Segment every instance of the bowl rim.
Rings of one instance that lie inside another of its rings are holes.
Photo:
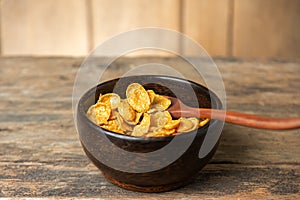
[[[78,125],[78,119],[79,115],[83,117],[84,122],[88,124],[88,126],[89,126],[94,129],[98,132],[104,132],[106,136],[107,135],[113,137],[121,139],[139,141],[159,141],[172,140],[175,136],[178,137],[190,137],[191,133],[192,135],[195,130],[197,130],[196,135],[199,129],[201,129],[206,130],[209,126],[215,126],[218,121],[219,120],[210,120],[209,123],[208,123],[201,127],[189,132],[177,134],[169,136],[157,137],[147,137],[135,136],[127,135],[111,131],[103,128],[92,122],[86,115],[84,103],[91,95],[95,94],[95,93],[100,86],[108,83],[111,82],[119,80],[121,78],[146,77],[155,77],[169,79],[175,79],[178,81],[182,81],[186,83],[190,83],[202,88],[202,89],[206,90],[209,94],[211,99],[214,99],[215,103],[219,106],[221,107],[217,109],[223,109],[223,106],[221,101],[217,95],[206,87],[200,84],[193,81],[176,77],[171,76],[159,75],[141,75],[137,76],[130,76],[111,79],[100,83],[87,90],[80,98],[78,102],[77,109],[77,117],[76,115],[77,120],[76,121]]]

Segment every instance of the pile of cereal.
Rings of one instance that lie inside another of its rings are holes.
[[[163,96],[157,94],[152,90],[145,90],[143,86],[137,83],[132,83],[127,87],[126,94],[127,99],[121,99],[119,95],[114,93],[108,93],[100,96],[96,104],[90,107],[87,112],[87,117],[96,124],[105,129],[115,132],[127,135],[149,137],[156,137],[169,136],[178,133],[189,132],[201,126],[204,126],[209,120],[204,118],[201,122],[196,118],[186,118],[182,117],[178,119],[173,119],[169,112],[167,110],[171,103],[169,99]]]

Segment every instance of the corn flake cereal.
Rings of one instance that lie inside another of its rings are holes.
[[[168,122],[172,120],[172,118],[169,112],[167,111],[161,111],[157,112],[153,114],[151,114],[151,125],[152,127],[163,128],[164,125],[168,123]]]
[[[87,117],[93,122],[103,128],[111,131],[132,136],[153,137],[162,137],[174,135],[180,133],[189,132],[203,126],[209,122],[209,119],[187,118],[182,117],[178,119],[173,119],[171,115],[167,110],[171,104],[171,101],[167,98],[156,93],[152,90],[145,90],[143,86],[137,83],[132,83],[127,87],[126,94],[127,99],[121,99],[119,95],[114,93],[109,93],[99,96],[97,103],[89,108],[87,112]]]
[[[99,125],[106,124],[111,114],[111,109],[109,105],[102,103],[96,103],[96,104],[90,107],[87,113],[87,116],[95,123]]]
[[[150,105],[150,98],[147,92],[143,87],[143,86],[137,83],[131,83],[127,88],[126,92],[127,100],[131,107],[138,112],[142,112],[143,113],[147,111],[149,109]]]
[[[140,124],[135,126],[132,133],[133,136],[141,136],[145,135],[148,131],[150,126],[150,116],[146,113],[144,113],[143,118]]]
[[[201,127],[205,125],[209,122],[209,119],[207,118],[203,119],[202,119],[199,124],[199,127]]]
[[[121,100],[119,95],[114,93],[108,93],[104,95],[100,95],[98,102],[104,103],[110,105],[111,107],[111,109],[116,109],[118,106]]]
[[[152,106],[156,108],[158,112],[159,111],[162,111],[168,109],[168,108],[171,104],[171,100],[163,96],[159,95],[155,95],[155,98],[154,98]]]
[[[120,133],[124,133],[123,130],[120,129],[119,125],[117,120],[111,120],[107,122],[107,124],[100,125],[100,127],[107,129],[114,132]]]
[[[169,130],[173,129],[177,129],[179,127],[180,123],[180,119],[176,119],[178,120],[172,120],[167,122],[164,126],[165,129]]]
[[[117,118],[118,125],[121,130],[125,132],[128,132],[133,130],[133,127],[131,126],[127,123],[126,123],[119,113],[116,114],[116,120]]]
[[[147,92],[149,96],[150,100],[150,104],[152,104],[156,95],[154,91],[152,90],[147,90]]]
[[[196,118],[180,118],[180,124],[177,130],[179,132],[189,132],[197,128],[199,123],[199,120]]]
[[[134,122],[135,122],[136,116],[136,111],[130,106],[126,100],[122,100],[119,105],[118,108],[117,107],[119,113],[127,123]]]

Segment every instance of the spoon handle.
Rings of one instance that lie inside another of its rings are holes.
[[[199,109],[195,108],[191,108],[187,110],[181,110],[181,116],[191,116],[198,117],[200,112],[201,119],[202,118],[207,118],[225,121],[226,122],[238,125],[244,126],[261,129],[279,130],[283,130],[296,129],[300,128],[300,118],[274,118],[248,114],[231,111],[220,110],[212,109],[201,108]]]

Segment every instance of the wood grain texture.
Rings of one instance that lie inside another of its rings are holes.
[[[155,0],[151,1],[145,0],[92,0],[93,26],[93,35],[94,39],[93,42],[94,48],[101,43],[115,35],[119,34],[123,32],[143,27],[157,27],[176,30],[179,30],[179,23],[180,15],[179,17],[180,8],[179,0]],[[159,42],[170,44],[175,48],[179,48],[179,42],[169,41],[168,38],[157,38]],[[151,51],[148,54],[166,55],[163,52]],[[137,53],[134,55],[146,55],[148,52],[142,52],[141,53]],[[139,37],[148,37],[145,35],[140,35]]]
[[[287,131],[270,131],[253,129],[226,124],[223,131],[219,147],[213,159],[197,176],[194,182],[183,188],[166,193],[150,194],[136,193],[119,188],[107,182],[96,167],[89,162],[82,150],[74,125],[71,108],[73,84],[76,73],[83,59],[65,58],[0,58],[0,65],[0,174],[0,197],[49,197],[54,198],[71,197],[82,198],[93,197],[107,199],[191,199],[299,199],[300,175],[299,130]],[[227,108],[233,110],[244,112],[262,114],[275,117],[292,117],[299,116],[300,106],[299,81],[300,62],[291,62],[271,60],[215,59],[216,63],[219,67],[223,77],[227,94]],[[139,59],[120,59],[114,63],[109,75],[119,73],[124,69],[120,66],[150,62],[167,62],[169,66],[178,65],[185,67],[186,63],[180,60],[155,58],[141,58]]]
[[[234,8],[234,19],[233,42],[233,56],[254,57],[270,57],[293,58],[300,58],[300,28],[299,24],[300,18],[300,0],[291,0],[287,1],[283,0],[244,0],[242,1],[235,1]]]
[[[296,59],[300,57],[300,28],[299,24],[300,18],[300,0],[244,0],[240,1],[236,0],[155,0],[151,1],[143,0],[21,0],[1,0],[0,25],[0,55],[32,55],[36,56],[47,55],[62,55],[79,56],[86,55],[99,44],[111,37],[119,33],[137,28],[150,26],[173,29],[184,33],[193,38],[205,48],[211,56],[263,57],[276,57],[290,59]],[[188,55],[193,55],[194,49],[186,48],[181,41],[170,41],[166,38],[160,38],[159,42],[165,43],[184,50]],[[171,55],[166,53],[155,51],[144,51],[130,55]]]
[[[75,56],[87,54],[87,37],[86,14],[85,0],[42,0],[44,1],[36,0],[2,0],[1,33],[2,51],[3,55],[73,55]]]
[[[183,14],[182,18],[183,28],[183,32],[194,39],[206,49],[210,55],[217,56],[222,56],[227,55],[228,38],[229,20],[229,6],[230,0],[209,0],[211,1],[203,0],[183,0]],[[189,55],[193,55],[193,49],[185,49]]]

